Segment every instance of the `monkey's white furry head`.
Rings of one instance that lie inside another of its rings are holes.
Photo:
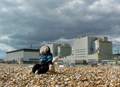
[[[46,54],[49,50],[49,47],[47,46],[42,46],[40,49],[40,54],[42,55]]]

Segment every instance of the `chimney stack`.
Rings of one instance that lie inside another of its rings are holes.
[[[31,45],[31,50],[32,48],[32,43]]]

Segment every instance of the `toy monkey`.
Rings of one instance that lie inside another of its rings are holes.
[[[44,46],[40,48],[40,63],[33,66],[32,71],[33,73],[42,74],[47,72],[47,71],[52,69],[52,60],[53,60],[51,51],[50,50],[49,46]]]

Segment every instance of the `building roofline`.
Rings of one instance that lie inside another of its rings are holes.
[[[112,41],[99,41],[102,42],[112,43]]]
[[[20,51],[24,51],[29,52],[29,51],[34,52],[39,52],[39,49],[30,49],[22,48],[24,49],[15,50],[7,52],[5,53],[11,53]]]

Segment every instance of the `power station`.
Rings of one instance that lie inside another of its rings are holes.
[[[71,48],[69,44],[60,44],[50,43],[52,44],[47,44],[50,48],[53,55],[53,57],[55,57],[62,58],[67,56],[71,54]]]
[[[84,36],[86,37],[81,37],[73,40],[73,54],[75,61],[86,60],[88,62],[95,61],[99,61],[108,59],[112,59],[112,42],[108,41],[108,38],[106,37],[90,37]]]
[[[81,37],[74,39],[73,40],[73,44],[71,47],[70,44],[63,44],[51,43],[46,45],[49,46],[51,50],[51,52],[53,55],[53,57],[58,57],[59,59],[64,58],[67,60],[65,61],[71,61],[71,63],[76,63],[80,61],[84,61],[89,62],[96,61],[107,60],[112,59],[112,42],[107,40],[109,39],[106,37],[93,37],[83,36],[85,37]],[[15,60],[25,63],[35,63],[39,62],[39,57],[40,59],[39,53],[39,49],[32,49],[32,45],[31,44],[31,49],[23,49],[17,50],[6,52],[6,56],[5,61],[11,60]]]

